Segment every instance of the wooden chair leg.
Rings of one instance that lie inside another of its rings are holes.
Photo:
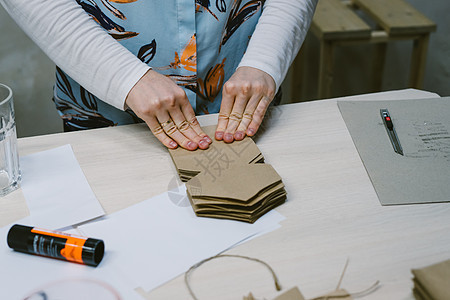
[[[375,44],[375,53],[373,61],[373,73],[372,86],[372,90],[377,92],[382,90],[383,77],[383,73],[385,64],[387,47],[387,43],[383,42],[382,42]]]
[[[426,59],[428,47],[429,39],[429,34],[426,34],[413,41],[413,48],[411,60],[410,79],[409,85],[414,88],[421,89],[422,88],[425,71]]]
[[[332,89],[333,77],[333,43],[326,41],[321,41],[320,52],[319,80],[318,95],[318,99],[330,98]]]

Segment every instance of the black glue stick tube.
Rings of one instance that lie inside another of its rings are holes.
[[[92,266],[96,267],[101,261],[103,257],[105,248],[102,240],[69,234],[63,232],[36,228],[16,224],[11,227],[8,233],[7,240],[8,246],[14,250],[26,253],[39,255],[58,259]]]

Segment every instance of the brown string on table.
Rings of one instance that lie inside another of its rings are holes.
[[[190,294],[194,300],[198,300],[198,299],[195,295],[189,283],[189,277],[192,272],[199,267],[205,263],[214,259],[226,257],[236,258],[240,258],[249,260],[257,262],[262,264],[268,268],[271,273],[274,280],[275,287],[277,291],[281,291],[281,285],[280,287],[279,281],[275,273],[271,267],[265,262],[261,260],[254,258],[240,255],[220,254],[215,256],[205,259],[194,265],[187,271],[185,273],[184,280],[187,288]]]
[[[189,270],[185,272],[184,280],[187,288],[190,294],[194,300],[198,300],[191,287],[189,283],[189,277],[191,273],[205,263],[214,259],[226,257],[247,259],[253,261],[260,263],[267,267],[271,273],[273,278],[276,290],[279,291],[281,290],[281,286],[277,277],[274,271],[270,266],[270,265],[263,261],[258,259],[246,256],[238,255],[222,254],[217,255],[203,260],[189,268]],[[349,297],[360,297],[371,293],[375,291],[379,286],[380,282],[377,280],[373,285],[366,289],[362,291],[353,293],[348,293],[341,295],[326,295],[313,298],[308,300],[328,300],[344,298]],[[335,291],[339,290],[349,262],[348,258],[347,260]]]
[[[377,280],[373,285],[366,289],[362,291],[353,293],[349,293],[341,295],[331,295],[321,296],[309,299],[307,300],[328,300],[344,298],[349,297],[361,297],[371,293],[375,291],[379,286],[380,282]]]
[[[377,280],[373,285],[366,289],[362,291],[354,293],[348,293],[340,295],[329,295],[321,296],[309,299],[310,300],[328,300],[344,298],[351,297],[360,297],[364,295],[368,294],[376,290],[379,286],[379,281]],[[336,288],[335,291],[339,290],[347,268],[348,267],[349,259],[347,258],[344,268],[342,272]]]

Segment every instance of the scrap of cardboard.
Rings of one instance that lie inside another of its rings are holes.
[[[272,166],[261,163],[265,159],[251,138],[247,137],[243,140],[227,144],[221,141],[213,141],[208,150],[189,151],[181,148],[169,151],[181,180],[186,182],[187,194],[193,209],[197,216],[229,219],[253,223],[267,212],[286,201],[286,193],[281,178]],[[214,135],[215,126],[204,127],[205,132],[209,135]]]
[[[434,300],[429,294],[427,291],[415,277],[413,280],[414,283],[413,292],[414,297],[419,300]]]
[[[272,300],[305,300],[305,299],[298,288],[299,287],[294,287],[286,291],[279,295],[275,298]],[[249,295],[243,297],[243,300],[257,300],[253,295],[252,293],[249,293]]]
[[[305,300],[304,296],[303,296],[297,286],[292,288],[282,294],[278,296],[274,299],[272,300]]]
[[[192,178],[201,172],[207,173],[213,178],[219,177],[222,170],[227,169],[236,164],[240,164],[259,163],[264,161],[264,158],[253,140],[249,137],[245,137],[242,141],[235,141],[229,144],[222,141],[218,141],[214,139],[208,149],[202,150],[188,151],[180,147],[176,149],[169,149],[169,152],[176,167],[181,180],[185,182]],[[203,128],[204,132],[210,136],[214,136],[215,126],[208,126]]]
[[[316,297],[310,300],[331,300],[335,299],[344,300],[353,300],[353,298],[350,293],[345,290],[346,289],[338,289],[334,291],[326,294],[322,296]]]
[[[286,198],[286,192],[280,177],[270,164],[246,164],[244,165],[236,165],[222,172],[220,177],[216,178],[211,177],[208,173],[201,173],[186,183],[187,193],[195,213],[199,216],[233,219],[252,223],[268,211],[285,202]]]
[[[446,260],[446,261],[439,263],[420,269],[413,269],[412,272],[415,276],[413,280],[414,282],[414,294],[420,299],[447,299],[450,294],[450,287],[448,283],[450,280],[450,260]]]
[[[223,171],[219,178],[220,184],[216,184],[216,180],[207,173],[202,173],[197,176],[186,184],[191,195],[217,198],[223,197],[229,199],[233,199],[237,201],[244,201],[246,202],[255,195],[254,191],[258,192],[273,184],[275,184],[281,181],[280,177],[273,167],[267,164],[254,164],[252,165],[245,165],[245,170],[241,165],[235,166]]]

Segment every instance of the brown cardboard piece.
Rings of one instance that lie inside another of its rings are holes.
[[[449,299],[450,291],[450,260],[446,260],[446,261],[429,266],[424,268],[418,269],[413,269],[412,272],[415,276],[413,280],[414,282],[414,294],[418,295],[417,299],[432,299],[434,300]]]
[[[188,151],[183,149],[168,150],[171,156],[181,180],[186,181],[187,195],[197,216],[231,219],[253,223],[260,217],[275,207],[285,202],[286,194],[281,178],[271,165],[261,163],[264,158],[260,151],[251,138],[247,137],[243,140],[227,144],[221,141],[214,141],[207,150]],[[213,136],[215,127],[211,126],[203,129],[208,135]]]
[[[169,152],[176,167],[181,180],[185,182],[192,178],[201,172],[207,173],[213,178],[220,176],[221,172],[236,164],[262,163],[264,158],[253,140],[249,137],[245,137],[242,141],[235,141],[232,143],[226,143],[222,141],[214,140],[208,149],[204,150],[198,149],[194,151],[188,151],[180,147],[176,149],[169,149]],[[210,136],[214,136],[215,126],[203,127],[204,132]]]
[[[245,165],[236,165],[224,171],[219,178],[214,178],[206,173],[201,173],[186,183],[187,193],[195,213],[199,216],[233,219],[252,223],[268,211],[285,202],[286,194],[281,178],[271,165],[265,164],[247,164]]]
[[[304,296],[303,296],[297,286],[292,288],[282,294],[278,296],[274,299],[272,300],[305,300]]]
[[[316,297],[310,300],[332,300],[336,299],[343,300],[353,300],[353,298],[349,292],[348,292],[344,289],[338,289],[334,291],[326,294],[322,296]]]

